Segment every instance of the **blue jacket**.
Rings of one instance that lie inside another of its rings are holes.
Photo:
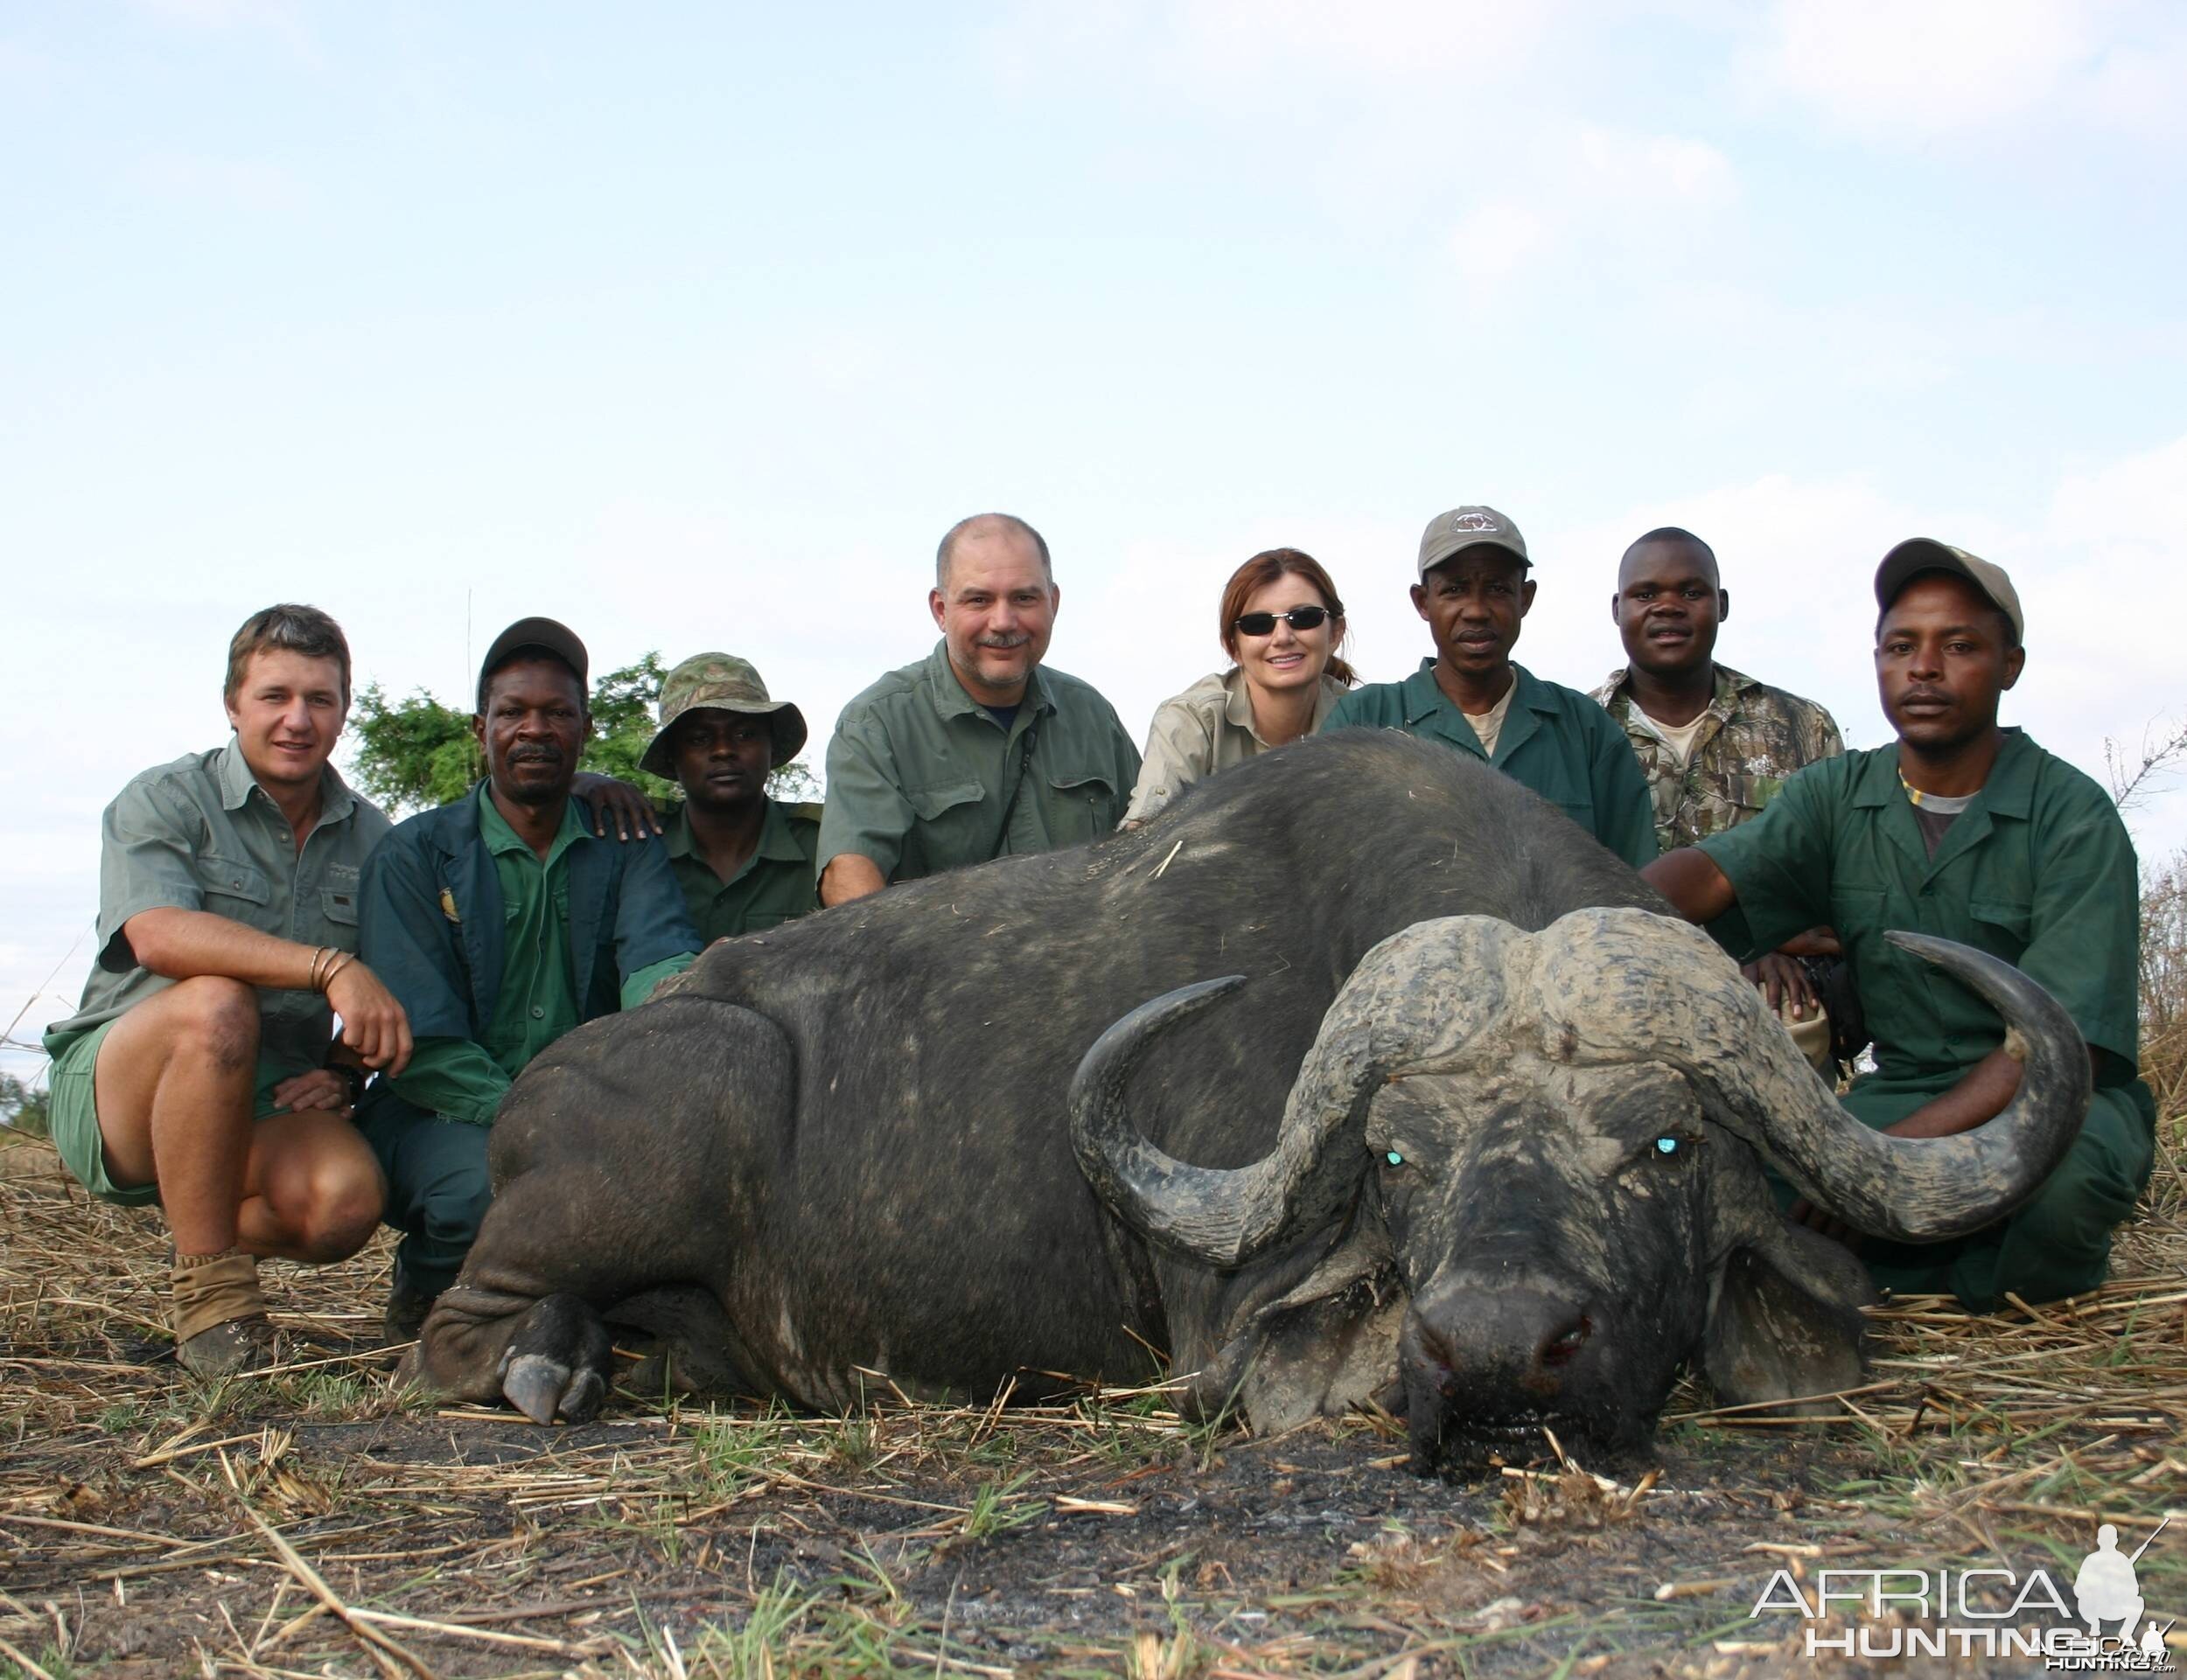
[[[470,796],[400,822],[376,847],[365,863],[361,883],[360,955],[405,1007],[414,1036],[482,1040],[493,1017],[503,973],[505,917],[497,870],[479,829],[479,790]],[[649,965],[702,947],[660,839],[623,841],[588,838],[566,852],[574,995],[585,1021],[618,1010],[621,981]]]

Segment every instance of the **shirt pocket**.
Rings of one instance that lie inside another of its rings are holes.
[[[1968,903],[1974,937],[1970,942],[1985,952],[2016,964],[2029,944],[2031,928],[2031,910],[2027,904],[1976,899]]]
[[[1722,777],[1722,794],[1728,804],[1750,815],[1760,812],[1783,787],[1783,777],[1734,772]]]
[[[334,926],[338,932],[346,936],[348,948],[354,949],[356,928],[359,921],[358,894],[354,891],[338,891],[331,888],[321,890],[320,910],[325,920]]]
[[[241,859],[207,853],[199,854],[195,861],[199,884],[206,900],[205,908],[211,912],[257,927],[267,927],[274,894],[271,876],[258,866]]]
[[[1552,801],[1563,814],[1590,835],[1598,837],[1592,799],[1557,799]]]
[[[1051,844],[1058,847],[1087,842],[1111,832],[1118,812],[1118,791],[1110,780],[1110,772],[1102,768],[1075,768],[1066,764],[1049,767],[1045,777],[1049,791],[1048,809]]]
[[[905,789],[904,797],[919,819],[916,839],[907,835],[905,861],[931,872],[987,860],[996,841],[993,819],[982,810],[986,791],[977,781]]]

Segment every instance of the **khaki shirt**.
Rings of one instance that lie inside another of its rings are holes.
[[[1659,847],[1666,852],[1737,826],[1757,814],[1796,770],[1845,751],[1841,732],[1828,712],[1820,706],[1717,664],[1714,693],[1689,755],[1683,763],[1633,701],[1627,667],[1613,671],[1592,696],[1623,728],[1649,784]]]
[[[361,865],[391,825],[377,807],[352,792],[330,764],[323,770],[321,817],[299,853],[279,807],[255,780],[235,737],[226,745],[140,774],[108,805],[102,819],[99,948],[76,1016],[47,1028],[46,1049],[57,1056],[80,1034],[122,1014],[174,983],[139,965],[122,930],[131,917],[166,907],[220,915],[272,936],[311,947],[357,950]],[[332,1035],[327,1001],[318,993],[260,987],[260,1065],[285,1076],[322,1065]]]
[[[1228,672],[1207,676],[1160,706],[1153,718],[1137,782],[1123,819],[1136,822],[1152,816],[1191,784],[1260,754],[1269,747],[1254,728],[1249,694],[1242,669],[1233,666]],[[1346,692],[1342,684],[1325,675],[1320,680],[1307,735],[1318,729],[1334,704]]]
[[[1037,853],[1087,841],[1109,832],[1121,818],[1139,769],[1138,755],[1107,701],[1089,685],[1052,668],[1037,667],[1008,730],[969,696],[955,676],[942,641],[927,659],[889,673],[851,701],[841,715],[827,753],[827,797],[820,838],[818,868],[847,852],[870,858],[890,882],[912,879],[1008,854]],[[1010,798],[1022,763],[1025,770],[1013,805]],[[1025,738],[1038,728],[1029,756]]]

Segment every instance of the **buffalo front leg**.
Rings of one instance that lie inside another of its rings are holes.
[[[596,1416],[611,1385],[611,1351],[602,1314],[617,1303],[664,1286],[709,1286],[737,1264],[737,1232],[751,1229],[736,1164],[788,1109],[791,1056],[779,1028],[751,1012],[682,992],[575,1030],[542,1054],[514,1083],[496,1119],[491,1154],[495,1195],[458,1280],[440,1295],[420,1335],[415,1374],[434,1391],[479,1402],[505,1398],[537,1423]]]

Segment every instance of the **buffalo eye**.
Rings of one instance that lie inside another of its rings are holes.
[[[1394,1148],[1385,1152],[1385,1159],[1388,1165],[1394,1168],[1404,1166],[1406,1159],[1401,1153]]]

